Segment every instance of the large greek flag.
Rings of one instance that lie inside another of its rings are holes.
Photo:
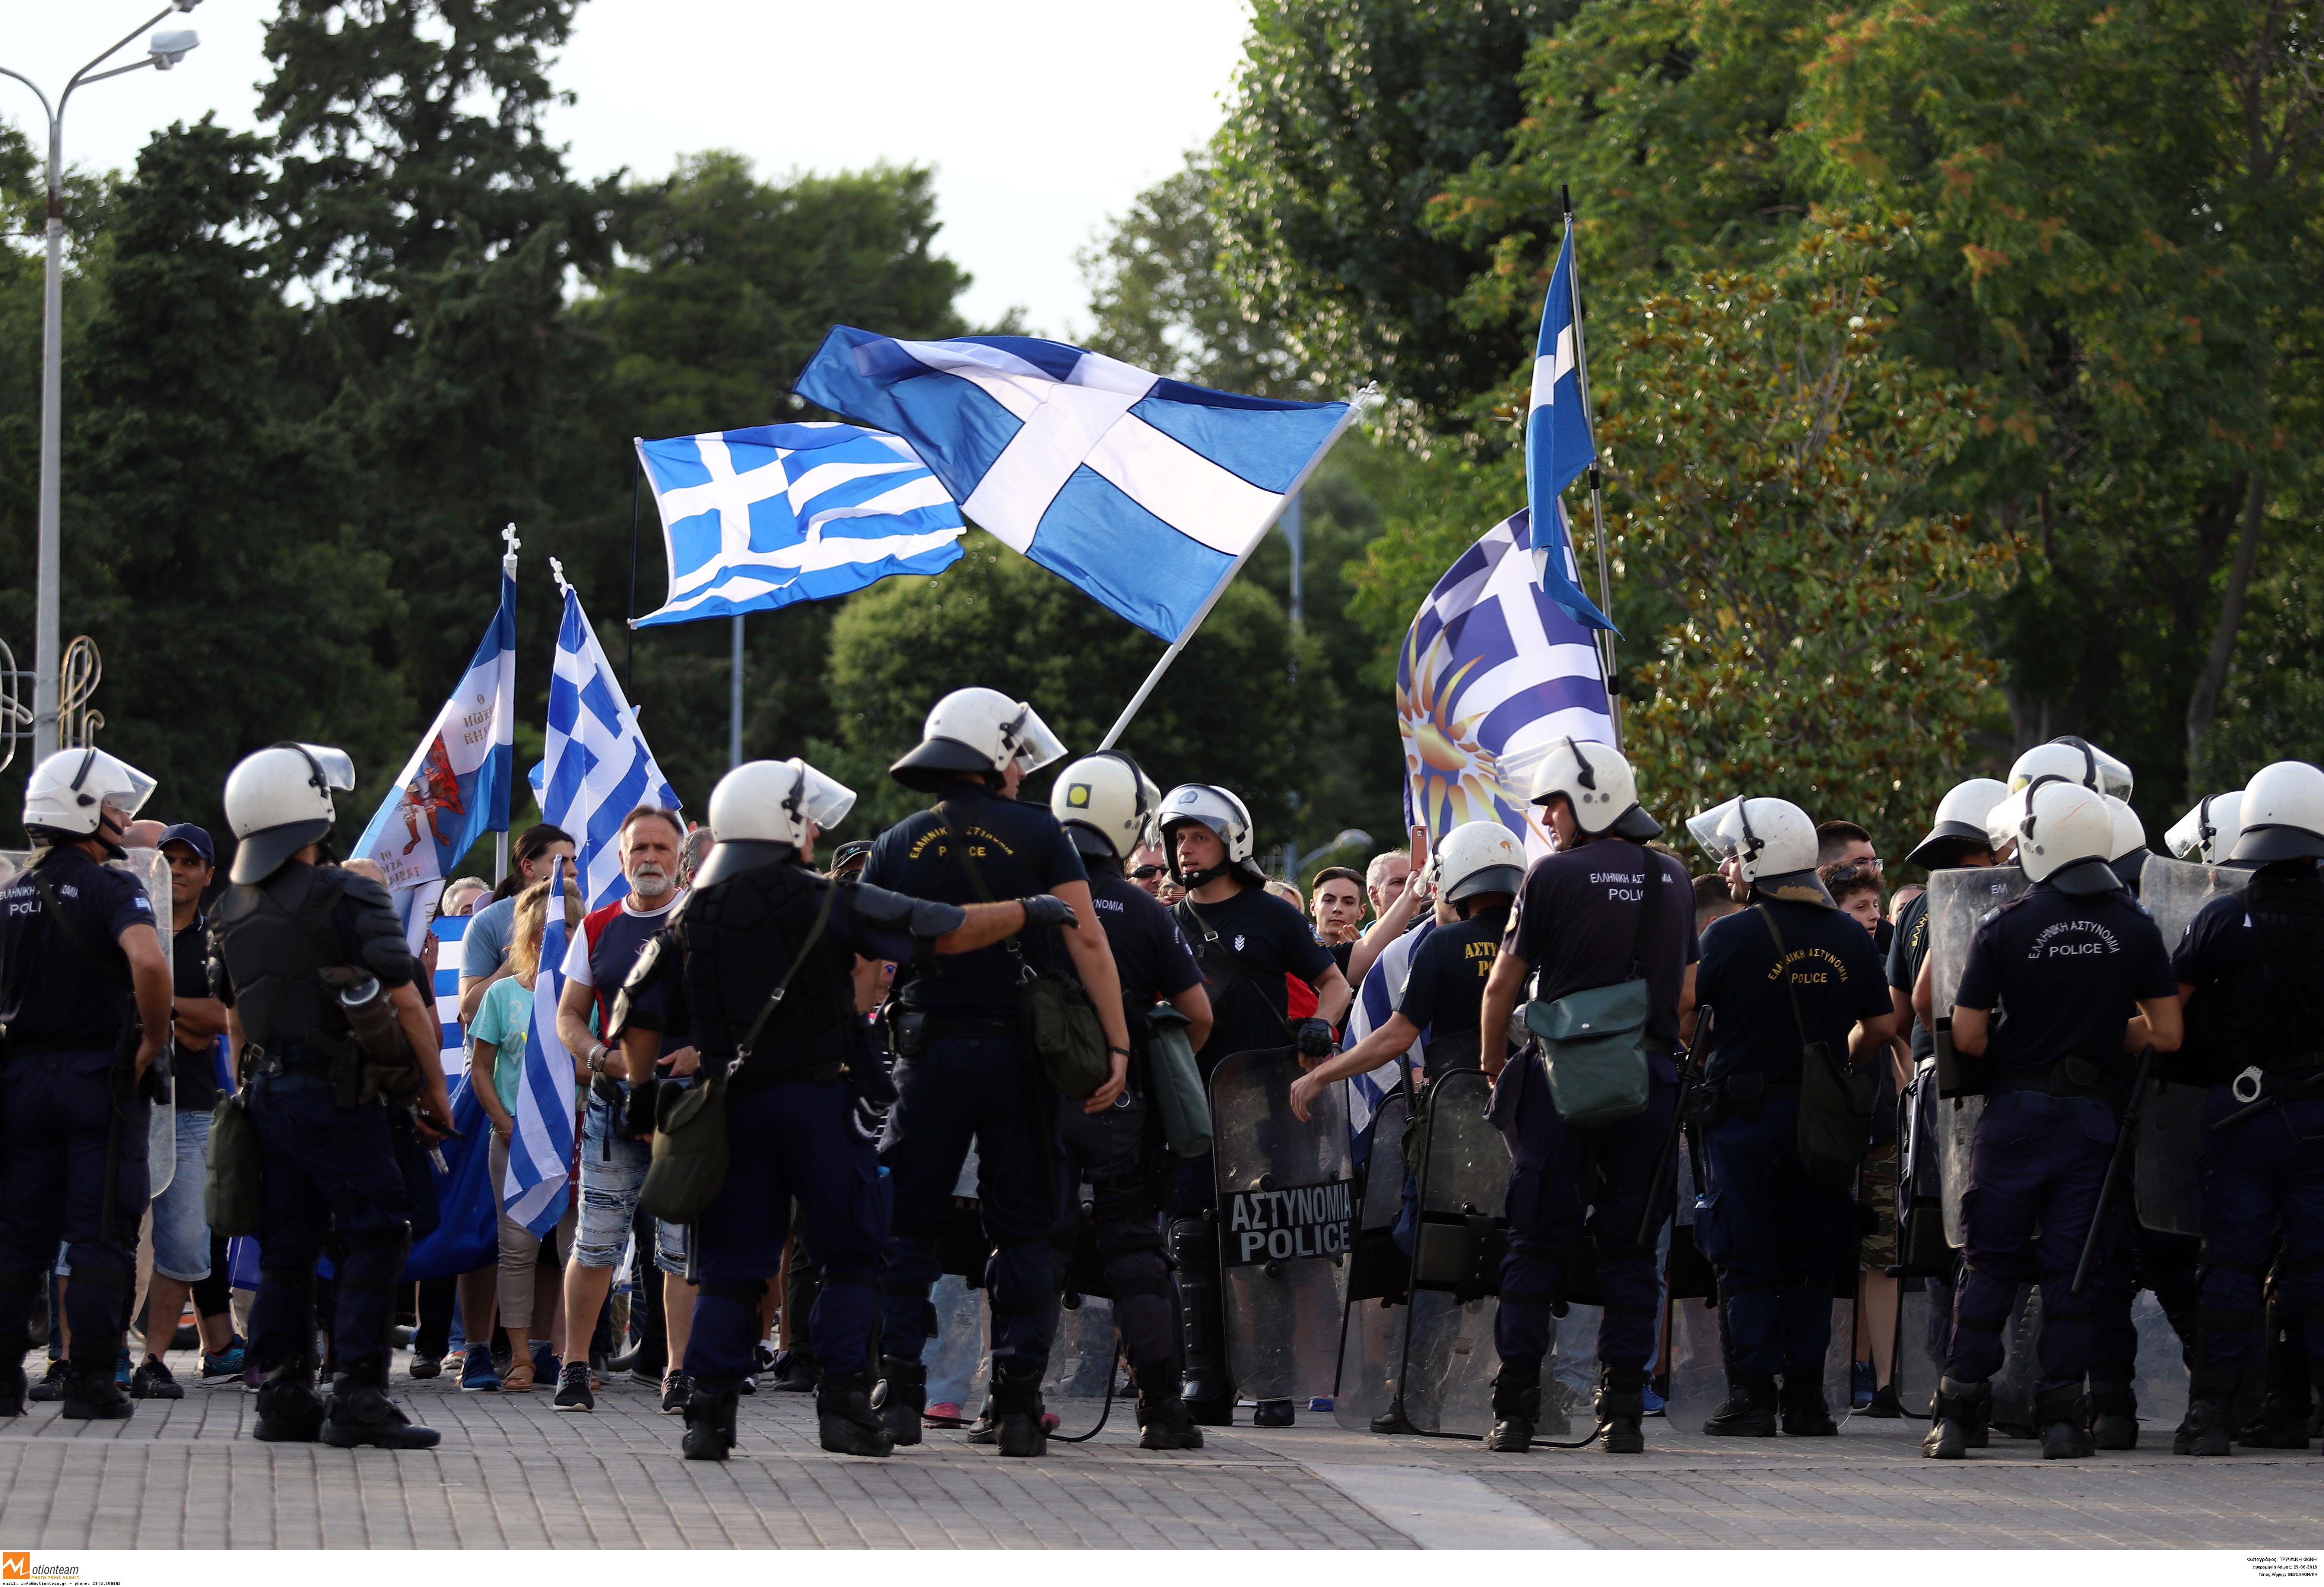
[[[512,1112],[514,1122],[500,1202],[509,1216],[537,1236],[546,1237],[562,1217],[569,1198],[569,1171],[575,1151],[576,1064],[557,1031],[556,1014],[564,983],[561,971],[569,938],[563,903],[572,875],[561,858],[555,864],[521,1079]]]
[[[1409,977],[1412,957],[1422,942],[1436,928],[1433,918],[1424,918],[1418,928],[1407,931],[1382,951],[1369,971],[1351,1009],[1340,1050],[1346,1052],[1383,1023],[1399,1006]],[[1370,1072],[1351,1077],[1348,1082],[1348,1111],[1351,1132],[1360,1134],[1400,1080],[1399,1066],[1422,1062],[1425,1041],[1417,1038],[1408,1050]]]
[[[1067,344],[1023,337],[979,337],[929,342],[899,340],[839,325],[829,335],[795,387],[799,393],[845,417],[904,437],[973,522],[1137,625],[1172,642],[1187,633],[1352,417],[1351,404],[1289,402],[1225,393],[1170,380]]]
[[[664,604],[633,626],[665,624],[773,609],[797,601],[842,596],[892,574],[934,575],[958,559],[964,523],[945,488],[900,438],[849,425],[803,421],[634,443],[660,515],[669,565],[669,593]]]
[[[678,809],[678,798],[652,757],[611,667],[570,586],[564,586],[565,606],[553,666],[549,701],[545,758],[539,789],[543,817],[572,835],[576,844],[583,897],[593,909],[626,894],[616,840],[622,821],[641,805]]]
[[[420,951],[447,873],[484,832],[509,829],[514,712],[515,587],[512,558],[504,559],[500,606],[467,669],[356,842],[352,855],[374,859],[383,867],[414,954]]]
[[[1406,767],[1406,825],[1426,825],[1435,839],[1467,821],[1498,820],[1521,837],[1533,853],[1546,853],[1546,842],[1525,817],[1535,770],[1550,746],[1563,736],[1610,743],[1614,734],[1600,660],[1591,632],[1537,584],[1529,512],[1523,510],[1486,532],[1441,577],[1414,621],[1399,659],[1397,696]],[[1572,574],[1572,553],[1562,525],[1563,509],[1553,498],[1561,523],[1544,549]]]
[[[1562,492],[1595,461],[1594,441],[1584,392],[1572,226],[1569,221],[1545,298],[1531,387],[1526,431],[1527,501],[1536,522],[1545,520]],[[1570,555],[1562,559],[1543,547],[1533,566],[1540,586],[1577,622],[1592,629],[1610,629],[1612,624],[1582,591]]]

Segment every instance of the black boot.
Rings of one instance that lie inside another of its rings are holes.
[[[882,1379],[876,1395],[877,1413],[891,1441],[891,1447],[915,1445],[922,1443],[922,1417],[926,1403],[926,1372],[921,1361],[883,1355],[881,1361]]]
[[[1540,1410],[1541,1392],[1538,1363],[1516,1363],[1504,1361],[1493,1380],[1491,1407],[1495,1423],[1483,1442],[1488,1450],[1503,1453],[1526,1453],[1530,1448]]]
[[[393,1450],[434,1449],[441,1440],[438,1431],[414,1424],[389,1398],[384,1388],[385,1361],[379,1361],[362,1370],[338,1373],[320,1434],[321,1441],[335,1447],[352,1448],[366,1445]]]
[[[2127,1450],[2136,1447],[2139,1431],[2135,1392],[2128,1382],[2092,1379],[2089,1385],[2090,1433],[2095,1450]]]
[[[1984,1380],[1965,1383],[1945,1376],[1931,1405],[1932,1426],[1922,1444],[1924,1457],[1943,1460],[1963,1460],[1969,1448],[1987,1447],[1987,1426],[1990,1403],[1990,1382]]]
[[[1392,1435],[1411,1434],[1416,1431],[1404,1414],[1400,1399],[1397,1399],[1385,1411],[1374,1416],[1370,1423],[1370,1430],[1373,1435]]]
[[[870,1407],[871,1387],[862,1373],[840,1378],[826,1373],[816,1390],[820,1445],[825,1452],[881,1458],[893,1453],[894,1441],[879,1416]]]
[[[2224,1456],[2232,1453],[2232,1413],[2236,1384],[2233,1374],[2224,1374],[2207,1369],[2199,1369],[2190,1379],[2189,1407],[2184,1419],[2173,1435],[2173,1454],[2200,1456]]]
[[[1039,1371],[995,1367],[991,1405],[996,1426],[998,1451],[1004,1457],[1031,1458],[1045,1455],[1047,1436],[1042,1416]]]
[[[1201,1449],[1204,1437],[1189,1415],[1181,1394],[1181,1379],[1174,1363],[1165,1363],[1159,1366],[1133,1370],[1132,1379],[1137,1387],[1136,1419],[1141,1430],[1139,1447],[1149,1450]]]
[[[314,1442],[319,1437],[324,1419],[324,1407],[315,1389],[312,1367],[302,1361],[278,1366],[269,1372],[256,1393],[257,1417],[253,1435],[262,1442]]]
[[[1603,1365],[1596,1405],[1596,1415],[1605,1428],[1605,1448],[1609,1453],[1637,1453],[1645,1452],[1643,1431],[1645,1373],[1642,1369]]]
[[[2036,1398],[2034,1415],[2040,1432],[2043,1460],[2089,1458],[2095,1454],[2096,1446],[2089,1426],[2091,1413],[2089,1400],[2081,1394],[2078,1386],[2042,1391]]]
[[[1710,1436],[1743,1437],[1774,1437],[1777,1431],[1777,1394],[1773,1379],[1749,1379],[1738,1377],[1730,1380],[1729,1398],[1707,1419],[1702,1431]]]
[[[1824,1394],[1820,1370],[1786,1370],[1779,1398],[1782,1432],[1788,1436],[1836,1436],[1839,1429],[1830,1412]]]
[[[816,1364],[810,1350],[803,1344],[793,1346],[780,1353],[773,1388],[779,1392],[816,1392],[818,1388]]]
[[[738,1389],[731,1380],[692,1379],[684,1409],[685,1429],[680,1446],[685,1459],[697,1461],[724,1462],[737,1442]]]
[[[99,1363],[73,1361],[60,1412],[64,1419],[87,1420],[128,1419],[134,1413],[134,1406],[115,1379],[115,1362],[109,1358]]]

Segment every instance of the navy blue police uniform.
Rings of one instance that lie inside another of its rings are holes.
[[[1655,1345],[1659,1288],[1653,1245],[1637,1241],[1678,1089],[1675,1062],[1685,967],[1699,958],[1690,878],[1677,858],[1610,836],[1541,858],[1529,867],[1501,948],[1524,960],[1534,976],[1533,997],[1544,1002],[1643,977],[1649,988],[1646,1040],[1652,1082],[1645,1112],[1595,1130],[1570,1126],[1559,1116],[1538,1064],[1528,1056],[1503,1068],[1499,1084],[1516,1087],[1514,1163],[1506,1204],[1509,1232],[1494,1333],[1505,1384],[1535,1382],[1551,1343],[1567,1272],[1586,1238],[1594,1251],[1604,1301],[1597,1343],[1600,1361],[1618,1377],[1641,1378]]]
[[[1954,1005],[1994,1013],[1986,1056],[1987,1100],[1971,1144],[1969,1172],[1961,1197],[1962,1256],[1945,1375],[1962,1384],[1982,1383],[2000,1369],[2014,1289],[2020,1284],[2040,1283],[2043,1300],[2037,1395],[2079,1397],[2090,1363],[2092,1300],[2071,1294],[2071,1280],[2090,1229],[2134,1066],[2123,1048],[2126,1027],[2140,1001],[2176,995],[2167,953],[2153,918],[2123,890],[2076,896],[2045,881],[1986,917],[1971,939]],[[2041,1424],[2071,1420],[2068,1407],[2036,1407]]]
[[[1855,919],[1825,906],[1761,895],[1750,907],[1713,922],[1703,935],[1696,983],[1698,1002],[1716,1008],[1718,1025],[1705,1077],[1711,1093],[1702,1134],[1705,1183],[1693,1222],[1696,1241],[1716,1269],[1733,1380],[1765,1394],[1781,1374],[1786,1386],[1814,1385],[1818,1397],[1831,1331],[1833,1279],[1854,1262],[1858,1224],[1851,1199],[1811,1180],[1796,1148],[1803,1047],[1819,1042],[1843,1062],[1854,1025],[1892,1013],[1888,988],[1873,939]]]
[[[110,1379],[134,1275],[137,1225],[151,1195],[146,1147],[149,1106],[132,1076],[136,1012],[119,935],[134,927],[155,927],[151,900],[133,876],[97,863],[82,849],[60,844],[0,890],[0,1028],[5,1028],[5,1067],[0,1069],[0,1140],[6,1142],[0,1195],[0,1370],[21,1396],[31,1314],[63,1241],[72,1277],[65,1296],[75,1372]],[[44,883],[62,919],[51,915]]]
[[[892,1407],[901,1387],[918,1380],[921,1352],[936,1326],[928,1293],[941,1272],[936,1245],[972,1140],[980,1154],[977,1186],[985,1235],[995,1248],[987,1269],[993,1371],[1037,1381],[1047,1362],[1052,1290],[1051,1232],[1056,1221],[1059,1154],[1055,1102],[1028,1041],[1020,1012],[1020,962],[1038,972],[1065,973],[1072,967],[1057,927],[1036,927],[1006,942],[959,955],[923,959],[901,970],[892,995],[896,1101],[880,1157],[890,1169],[894,1216],[883,1288],[881,1339]],[[1024,898],[1088,879],[1082,858],[1047,807],[999,797],[982,782],[960,777],[942,784],[938,807],[899,821],[879,837],[862,874],[863,882],[923,900],[963,905]]]

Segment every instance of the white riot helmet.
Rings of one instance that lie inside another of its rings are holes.
[[[254,883],[272,874],[297,851],[327,836],[336,818],[332,793],[353,791],[355,779],[351,759],[340,749],[300,743],[278,743],[246,757],[232,770],[225,786],[224,800],[228,824],[238,843],[228,878],[235,883]]]
[[[953,691],[938,702],[925,722],[922,743],[890,767],[890,776],[913,789],[931,793],[953,778],[999,774],[1014,761],[1027,774],[1064,756],[1066,748],[1028,705],[991,688],[973,687]]]
[[[2324,770],[2304,761],[2287,761],[2272,763],[2255,775],[2244,791],[2237,814],[2241,829],[2231,848],[2229,856],[2237,863],[2264,863],[2306,857],[2324,858]]]
[[[1641,842],[1659,835],[1663,828],[1638,805],[1634,771],[1625,758],[1611,746],[1600,743],[1579,741],[1569,735],[1552,747],[1535,775],[1529,802],[1544,806],[1554,796],[1564,795],[1582,831],[1593,836],[1608,834]]]
[[[1050,809],[1081,852],[1102,859],[1124,860],[1145,840],[1160,801],[1160,789],[1126,753],[1102,750],[1073,762],[1059,774],[1051,792]]]
[[[817,832],[834,827],[846,816],[857,798],[854,792],[796,757],[787,761],[753,761],[733,769],[715,786],[708,803],[708,822],[715,845],[695,876],[694,885],[700,889],[749,869],[793,856],[806,839],[810,824]]]
[[[2013,840],[2016,845],[2015,863],[2032,882],[2048,881],[2062,891],[2080,894],[2103,893],[2119,888],[2121,881],[2108,863],[2115,839],[2115,820],[2104,797],[2097,790],[2068,778],[2043,774],[1995,808],[1987,818],[1987,837],[1997,853]]]
[[[1428,879],[1434,892],[1454,904],[1470,898],[1494,892],[1515,896],[1523,885],[1526,863],[1523,846],[1507,827],[1497,822],[1479,820],[1452,828],[1435,847],[1428,863]]]
[[[1249,863],[1254,846],[1254,830],[1247,807],[1234,793],[1213,785],[1190,783],[1177,786],[1164,796],[1157,817],[1158,832],[1171,874],[1183,888],[1192,890],[1226,872],[1238,872],[1250,885],[1260,885],[1264,880]],[[1225,860],[1220,866],[1190,874],[1181,872],[1174,834],[1177,828],[1191,823],[1200,823],[1218,835],[1225,848]]]
[[[2025,751],[2011,767],[2007,792],[2020,792],[2039,777],[2052,776],[2127,800],[2135,789],[2131,770],[2119,759],[2075,735],[2064,735]]]
[[[92,746],[55,752],[38,763],[27,782],[22,822],[33,840],[51,842],[96,836],[111,848],[154,789],[153,780],[111,754]],[[102,830],[106,811],[115,816],[109,838]]]
[[[1963,851],[1987,849],[1987,816],[2009,795],[2009,788],[1997,779],[1975,778],[1958,784],[1940,799],[1929,835],[1904,858],[1904,863],[1934,869],[1956,866]]]
[[[2165,835],[2165,844],[2180,858],[2204,863],[2222,863],[2232,852],[2241,832],[2240,813],[2244,797],[2241,789],[2207,796],[2173,825]]]
[[[2136,894],[2141,885],[2144,863],[2150,853],[2143,823],[2127,802],[2111,795],[2103,796],[2112,822],[2112,836],[2107,859],[2123,884]]]
[[[1738,860],[1743,879],[1766,896],[1832,909],[1836,907],[1815,872],[1819,844],[1812,819],[1796,805],[1778,798],[1739,797],[1688,820],[1688,830],[1706,851],[1720,860]]]

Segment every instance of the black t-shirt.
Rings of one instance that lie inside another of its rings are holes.
[[[1197,1062],[1206,1076],[1220,1060],[1237,1052],[1291,1046],[1286,973],[1316,985],[1335,964],[1329,952],[1316,941],[1307,920],[1295,907],[1259,888],[1246,886],[1233,897],[1216,904],[1183,900],[1173,909],[1183,937],[1193,950],[1213,1005],[1215,1024]]]
[[[172,1041],[173,1100],[183,1110],[208,1112],[215,1107],[218,1093],[214,1039],[194,1047]],[[171,945],[172,990],[175,999],[210,998],[208,973],[206,917],[198,917],[192,923],[174,932]]]
[[[953,827],[966,846],[984,890],[980,891],[954,848],[944,820],[935,810],[919,812],[890,827],[876,841],[861,880],[913,898],[955,904],[1013,900],[1088,878],[1083,860],[1058,822],[1045,807],[999,798],[981,784],[960,780],[945,784],[941,794]],[[935,1013],[1012,1019],[1019,1006],[1017,962],[1005,942],[964,954],[932,957],[901,982],[897,995],[903,1008]],[[1039,927],[1019,934],[1017,939],[1026,960],[1039,971],[1057,973],[1070,964],[1056,927]]]
[[[1920,972],[1929,950],[1929,894],[1925,890],[1908,904],[1897,924],[1886,956],[1886,973],[1888,984],[1910,1003]],[[1933,1055],[1933,1037],[1916,1016],[1913,1019],[1910,1038],[1911,1053],[1916,1063]]]
[[[1102,863],[1089,875],[1094,907],[1112,953],[1126,1009],[1138,1012],[1176,997],[1202,982],[1202,974],[1172,916],[1154,898]]]
[[[1697,979],[1697,1001],[1717,1010],[1711,1074],[1761,1073],[1773,1081],[1796,1078],[1803,1042],[1823,1042],[1839,1063],[1847,1063],[1847,1041],[1857,1022],[1890,1013],[1889,993],[1871,935],[1846,913],[1789,900],[1760,900],[1748,908],[1713,922],[1703,935]],[[1780,965],[1769,916],[1784,946]]]
[[[654,931],[628,955],[630,965],[623,973],[626,982],[647,942],[660,936],[663,951],[655,974],[643,985],[629,989],[631,998],[625,1028],[660,1033],[692,1031],[696,1043],[711,1051],[687,1003],[681,955],[673,946],[679,937],[668,930],[672,916],[667,913],[651,918]],[[833,889],[831,906],[823,928],[823,941],[851,955],[906,964],[913,962],[916,943],[901,922],[890,924],[871,919],[855,908],[863,896],[859,887],[816,879],[817,886]],[[752,993],[752,1019],[788,961],[779,961],[764,967],[765,983]],[[809,908],[821,909],[821,898],[810,893]],[[732,1040],[714,1050],[731,1054],[734,1044]],[[617,995],[626,988],[618,985],[611,990]]]
[[[155,926],[152,902],[134,876],[98,863],[78,848],[51,849],[38,865],[78,941],[48,919],[41,891],[29,873],[15,876],[0,893],[0,1026],[6,1027],[11,1052],[111,1050],[135,1012],[126,957],[117,943],[120,933],[133,925]]]
[[[1426,1070],[1431,1079],[1449,1067],[1473,1067],[1477,1062],[1482,996],[1507,927],[1508,910],[1498,908],[1434,931],[1414,951],[1397,1011],[1424,1033]]]
[[[1701,956],[1694,927],[1692,881],[1679,859],[1626,841],[1607,838],[1536,860],[1528,869],[1501,948],[1523,959],[1536,975],[1535,999],[1550,1002],[1575,992],[1620,984],[1632,979],[1635,962],[1651,990],[1646,1034],[1674,1044],[1679,1037],[1679,1008],[1685,967]],[[1638,944],[1649,857],[1654,860],[1661,886],[1652,941]]]
[[[2125,1028],[2139,1001],[2176,995],[2177,979],[2156,922],[2124,890],[2077,897],[2043,881],[2019,900],[1988,913],[1972,937],[1954,1004],[2002,1014],[1992,1025],[1987,1061],[1997,1073],[2043,1067],[2070,1054],[2112,1063],[2122,1059]]]

